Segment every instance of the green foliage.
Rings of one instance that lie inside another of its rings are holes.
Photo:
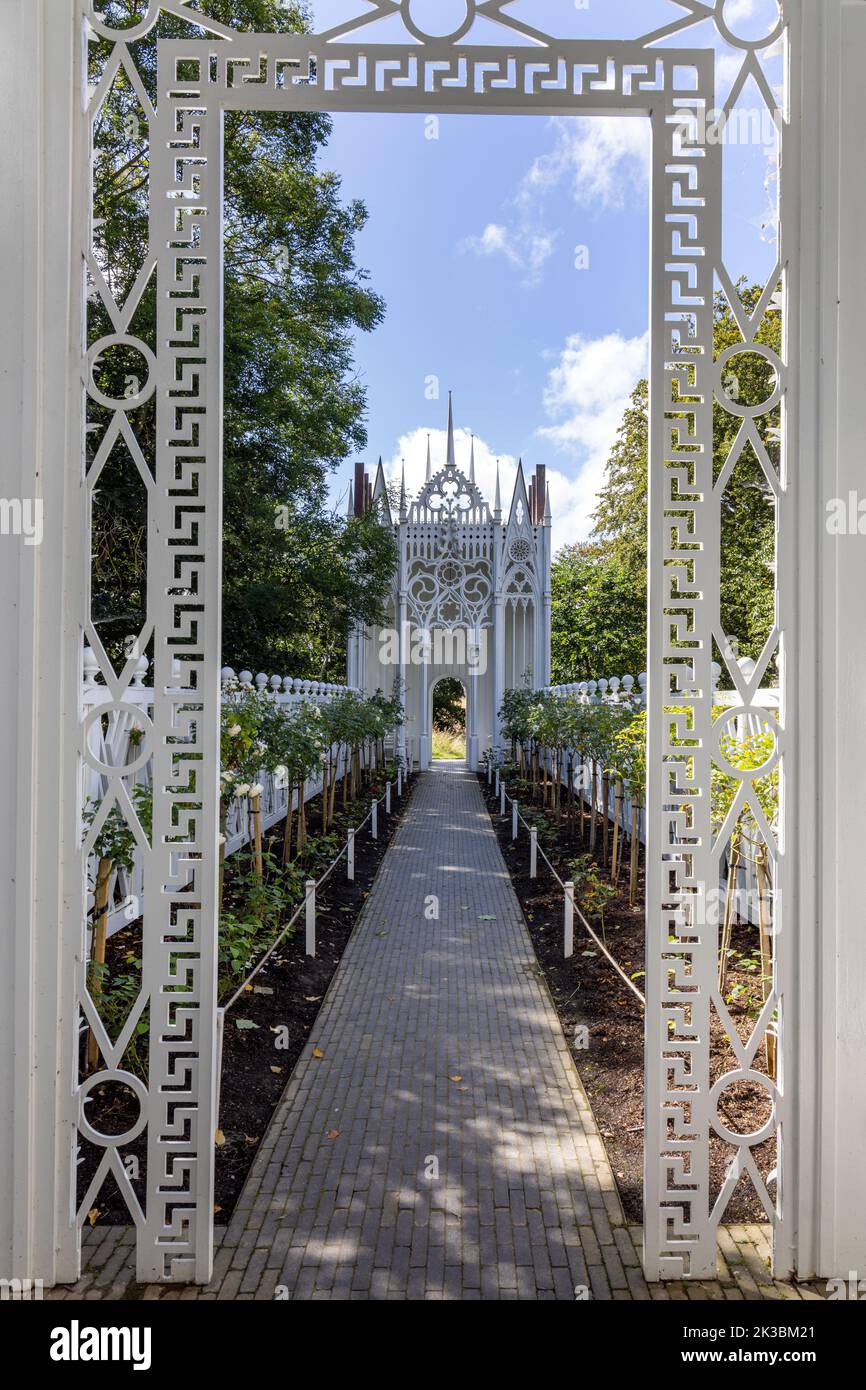
[[[466,717],[465,692],[461,682],[455,679],[445,678],[436,683],[433,693],[433,730],[458,735],[465,733],[466,725]]]
[[[602,873],[592,856],[587,854],[580,856],[568,864],[569,877],[575,884],[575,896],[582,910],[589,920],[598,922],[606,942],[606,933],[604,913],[611,900],[616,897],[618,890]]]
[[[553,678],[556,683],[566,683],[594,678],[602,653],[605,669],[621,673],[638,672],[644,668],[646,644],[646,601],[641,584],[635,582],[635,574],[617,558],[608,554],[603,546],[587,542],[564,546],[554,558],[551,569],[551,655]]]
[[[97,859],[109,859],[115,868],[132,872],[137,843],[131,827],[116,804],[108,814],[94,842],[93,853]],[[132,803],[146,836],[150,838],[152,831],[152,811],[153,807],[152,788],[148,785],[137,784],[131,791]],[[88,801],[85,806],[82,819],[85,833],[89,830],[95,819],[100,804]]]

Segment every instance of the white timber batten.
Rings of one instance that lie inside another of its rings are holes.
[[[790,695],[796,713],[792,843],[783,889],[796,905],[797,940],[788,957],[796,974],[798,1105],[795,1117],[798,1156],[789,1262],[800,1276],[847,1277],[849,1270],[866,1270],[866,1192],[861,1175],[866,1144],[866,935],[863,928],[863,846],[866,841],[866,717],[866,626],[862,617],[866,587],[866,534],[830,535],[827,512],[835,500],[862,502],[866,495],[866,426],[862,387],[866,376],[866,184],[866,109],[863,102],[863,73],[866,66],[866,3],[862,0],[789,0],[785,10],[791,18],[793,153],[783,170],[782,193],[786,227],[796,247],[797,265],[791,296],[791,357],[797,368],[791,429],[791,466],[799,480],[799,507],[790,549],[779,557],[782,581],[794,589],[797,617]]]
[[[81,652],[80,625],[87,561],[81,477],[81,360],[87,135],[81,96],[83,54],[80,5],[73,0],[5,0],[0,9],[0,180],[0,235],[4,272],[4,331],[0,340],[0,416],[3,422],[2,497],[42,503],[42,544],[28,545],[20,534],[0,537],[0,638],[8,672],[0,687],[0,756],[5,782],[0,839],[0,1006],[6,1041],[0,1063],[0,1276],[40,1278],[48,1285],[78,1276],[78,1242],[71,1211],[74,1129],[75,986],[83,936],[83,886],[78,868],[77,723]]]

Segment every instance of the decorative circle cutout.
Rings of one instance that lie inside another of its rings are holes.
[[[717,0],[716,20],[720,33],[729,44],[744,50],[755,50],[770,46],[781,36],[784,28],[784,20],[778,0],[759,0],[757,15],[739,15],[735,8],[742,0]],[[738,25],[743,29],[744,25],[755,32],[738,34],[733,26]]]
[[[95,706],[88,714],[84,722],[83,730],[84,738],[84,752],[86,760],[93,769],[108,776],[128,776],[141,769],[150,757],[150,737],[153,727],[149,718],[141,707],[126,702],[110,702]],[[106,715],[110,716],[116,714],[126,714],[143,735],[137,749],[136,756],[125,763],[116,765],[106,764],[99,759],[90,744],[90,730]]]
[[[154,354],[147,345],[132,336],[123,334],[108,335],[92,345],[87,355],[88,385],[88,394],[95,400],[110,410],[133,410],[141,406],[153,395],[156,384],[156,360]],[[144,386],[139,385],[134,394],[118,398],[109,397],[96,387],[93,381],[93,373],[96,362],[103,354],[113,348],[126,348],[142,357],[147,367],[147,378]]]
[[[781,401],[785,388],[785,370],[777,354],[771,348],[759,343],[746,344],[734,344],[723,352],[716,363],[716,395],[719,402],[728,412],[740,418],[754,419],[771,411]],[[735,394],[731,394],[725,385],[726,379],[730,381],[731,370],[728,365],[738,357],[748,355],[763,358],[773,369],[776,379],[775,388],[767,399],[755,405],[746,405],[737,400]]]
[[[146,11],[138,22],[125,27],[113,27],[100,17],[92,0],[88,16],[89,24],[97,34],[105,38],[127,42],[140,38],[146,34],[158,18],[161,0],[147,0]]]
[[[401,0],[401,11],[403,20],[410,33],[421,42],[439,39],[453,43],[457,42],[467,34],[475,19],[476,0]]]
[[[721,1076],[710,1092],[710,1099],[713,1115],[711,1122],[714,1130],[724,1139],[738,1147],[752,1147],[772,1135],[776,1127],[776,1093],[775,1088],[769,1078],[757,1072],[740,1070]],[[766,1094],[769,1109],[767,1117],[757,1130],[743,1133],[731,1129],[720,1118],[718,1112],[719,1103],[725,1091],[744,1082],[760,1087]]]
[[[86,1079],[79,1091],[79,1128],[86,1137],[98,1146],[106,1148],[114,1148],[132,1141],[144,1130],[147,1118],[146,1112],[147,1090],[139,1079],[129,1072],[117,1069],[107,1069]],[[114,1134],[106,1134],[94,1128],[87,1118],[86,1102],[91,1091],[98,1087],[114,1082],[134,1093],[139,1106],[139,1115],[131,1127],[122,1133]]]
[[[714,727],[716,753],[720,764],[732,775],[741,780],[753,781],[767,775],[777,764],[781,755],[780,738],[781,729],[767,718],[767,711],[753,706],[734,707],[719,717]],[[760,732],[759,736],[773,735],[773,751],[762,764],[754,767],[742,767],[733,762],[724,750],[724,741],[735,737],[730,727],[737,720],[745,716],[752,720]]]

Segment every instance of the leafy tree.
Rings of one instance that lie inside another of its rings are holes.
[[[464,734],[466,726],[465,692],[461,683],[457,679],[446,678],[439,681],[433,689],[433,728],[438,731],[447,733]]]
[[[223,653],[225,662],[322,678],[343,675],[346,635],[351,622],[378,619],[395,563],[393,540],[373,517],[348,521],[328,511],[328,476],[345,458],[366,448],[365,393],[353,370],[353,338],[376,327],[385,309],[355,261],[355,239],[368,216],[362,202],[341,202],[339,177],[319,167],[332,124],[326,114],[233,112],[225,117],[224,596]],[[144,112],[123,70],[116,78],[96,130],[94,255],[121,304],[137,279],[147,241],[148,130]],[[93,617],[107,650],[116,661],[125,637],[142,630],[145,612],[147,519],[143,485],[127,452],[118,445],[99,479],[93,514]],[[302,33],[310,27],[306,5],[280,0],[207,0],[207,15],[237,29]],[[148,36],[130,45],[149,96],[156,100],[156,38],[193,33],[194,9],[187,19],[164,14]],[[111,398],[125,395],[125,383],[143,368],[139,357],[128,349],[111,349],[97,364],[95,381]],[[148,468],[155,464],[155,401],[129,412]],[[132,320],[131,332],[155,347],[155,287],[151,279]],[[90,287],[89,338],[92,343],[113,330],[95,284]],[[138,0],[106,0],[101,13],[114,26],[134,23],[140,17]],[[90,410],[89,449],[97,450],[110,414],[95,403]],[[111,50],[101,41],[89,44],[91,80],[97,81]]]
[[[560,683],[591,679],[602,674],[639,673],[644,667],[646,644],[646,601],[641,589],[645,577],[638,580],[630,568],[618,558],[607,555],[604,547],[596,543],[585,542],[563,547],[554,559],[551,572],[552,614],[551,656],[554,683]]]

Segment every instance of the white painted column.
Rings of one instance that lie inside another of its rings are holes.
[[[0,686],[0,759],[6,783],[0,811],[0,1003],[7,1045],[0,1049],[0,1277],[38,1277],[48,1284],[78,1277],[78,1237],[71,1220],[74,1124],[72,1105],[76,1026],[74,1007],[75,977],[83,948],[84,898],[78,856],[77,746],[87,533],[81,473],[82,250],[86,225],[86,131],[83,111],[81,6],[74,0],[3,0],[0,10],[0,237],[4,274],[4,327],[0,340],[1,496],[42,503],[42,544],[28,546],[21,535],[0,535],[0,645],[7,670]]]
[[[866,941],[863,905],[863,847],[866,842],[866,639],[862,597],[866,589],[866,534],[829,535],[826,506],[835,498],[866,500],[866,420],[862,408],[866,371],[866,163],[866,110],[862,98],[866,53],[866,0],[787,0],[786,11],[792,21],[793,121],[783,182],[788,250],[792,263],[789,332],[792,365],[790,467],[796,491],[795,523],[779,567],[795,618],[786,651],[794,707],[788,742],[792,840],[784,856],[781,892],[793,906],[785,918],[796,939],[782,954],[787,960],[790,1115],[785,1200],[788,1212],[778,1241],[777,1268],[808,1276],[866,1275],[866,1189],[862,1176],[866,1139]]]
[[[399,674],[401,697],[403,708],[403,721],[397,730],[397,750],[398,760],[405,763],[406,757],[407,678],[407,663],[409,639],[407,612],[407,596],[404,590],[401,590],[397,609],[399,657]]]
[[[431,716],[429,702],[429,678],[430,660],[429,653],[425,648],[425,653],[421,660],[418,668],[419,684],[419,700],[418,707],[419,729],[419,766],[421,771],[429,770],[431,755]]]
[[[467,766],[469,770],[477,770],[479,759],[478,732],[478,699],[480,683],[478,671],[479,649],[480,636],[477,625],[471,632],[469,639],[470,658],[467,679],[467,717],[468,721],[467,734]]]
[[[505,617],[504,602],[501,595],[497,595],[494,600],[493,652],[494,662],[493,697],[492,727],[493,731],[493,746],[494,752],[500,751],[502,741],[500,712],[504,696],[505,678]]]

